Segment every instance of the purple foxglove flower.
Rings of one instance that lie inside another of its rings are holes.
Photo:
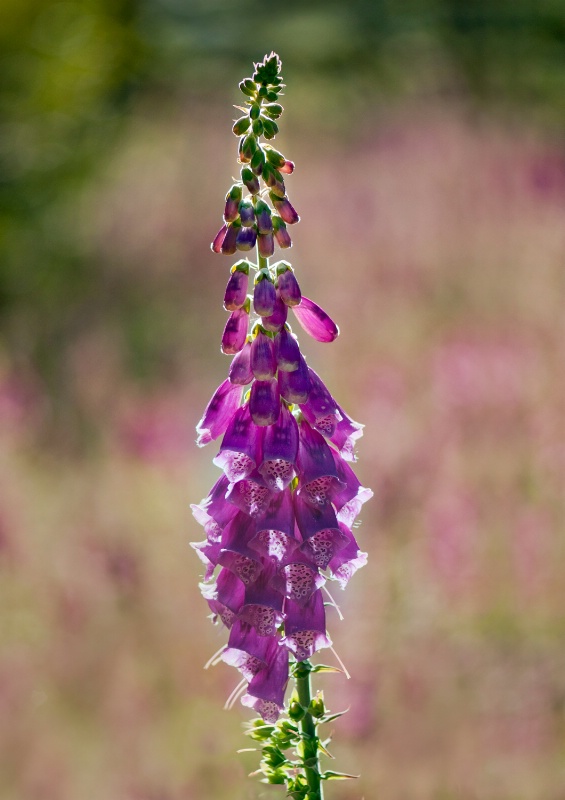
[[[310,379],[307,365],[305,360],[301,354],[298,368],[291,372],[280,370],[278,372],[279,391],[284,400],[292,404],[303,404],[308,400],[310,388]]]
[[[259,233],[257,237],[258,247],[260,257],[268,258],[273,255],[274,251],[274,238],[272,232],[271,233],[263,234]]]
[[[226,222],[231,222],[237,219],[238,215],[238,208],[242,194],[241,186],[233,185],[226,195],[224,218]]]
[[[290,248],[292,244],[291,238],[288,232],[285,224],[281,218],[277,216],[272,216],[274,235],[280,248],[285,249]]]
[[[265,329],[271,332],[279,332],[286,323],[288,312],[288,307],[283,302],[278,292],[276,292],[276,296],[274,309],[271,315],[262,317],[262,324]]]
[[[252,678],[247,689],[247,693],[241,698],[242,705],[253,708],[269,724],[276,722],[284,707],[284,696],[289,677],[288,652],[284,647],[279,646],[279,640],[273,638],[272,650],[269,655],[267,668],[261,670]]]
[[[317,566],[304,554],[299,553],[290,557],[289,561],[282,566],[273,580],[273,585],[283,593],[287,599],[302,606],[307,603],[314,592],[325,584],[325,579],[320,573]]]
[[[251,369],[255,378],[260,381],[266,381],[271,379],[276,375],[277,364],[274,351],[274,344],[272,339],[260,329],[251,344]]]
[[[203,596],[207,601],[210,608],[215,616],[219,616],[226,627],[230,628],[243,605],[245,594],[245,587],[241,580],[232,572],[226,568],[222,568],[219,573],[216,582],[210,585],[202,584],[200,588]]]
[[[223,529],[221,541],[221,549],[217,558],[218,563],[234,572],[241,581],[246,585],[256,580],[262,570],[261,560],[257,551],[249,549],[249,541],[255,533],[253,518],[240,511],[237,516]]]
[[[257,470],[248,478],[229,485],[226,495],[226,499],[248,515],[253,516],[257,516],[263,514],[269,505],[271,498],[271,493],[263,478]]]
[[[294,224],[299,222],[300,218],[296,211],[289,201],[287,197],[280,198],[278,195],[270,191],[269,196],[271,201],[278,214],[286,224]]]
[[[237,236],[241,226],[237,220],[229,224],[221,245],[221,253],[230,255],[236,253],[236,244]]]
[[[217,438],[225,432],[230,421],[240,404],[242,392],[241,386],[235,385],[227,379],[219,386],[206,407],[203,415],[196,427],[197,435],[197,445],[201,447]]]
[[[248,303],[242,308],[231,312],[223,332],[221,346],[223,354],[235,354],[241,350],[244,346],[247,338],[249,315]]]
[[[231,484],[248,477],[260,463],[262,430],[256,426],[251,417],[248,403],[238,409],[232,418],[224,435],[219,454],[213,460],[214,464],[224,470],[226,476]]]
[[[228,227],[224,223],[214,238],[213,242],[211,244],[211,248],[213,252],[218,253],[222,252],[222,245],[226,235]]]
[[[279,648],[278,640],[274,637],[263,637],[258,635],[255,629],[246,623],[236,619],[231,628],[227,647],[221,657],[224,662],[238,669],[247,681],[251,681],[256,674],[267,666],[274,656],[274,647]]]
[[[249,263],[245,261],[240,261],[232,267],[231,274],[226,287],[224,298],[224,309],[231,311],[241,308],[245,303],[247,297],[248,285]]]
[[[255,211],[253,206],[251,202],[247,199],[240,201],[239,208],[239,213],[240,217],[241,225],[245,227],[250,227],[254,224],[255,220]]]
[[[260,316],[265,317],[272,315],[274,311],[276,302],[276,290],[272,281],[265,271],[260,271],[256,276],[254,289],[253,304],[255,312]]]
[[[275,423],[266,428],[263,440],[263,460],[258,470],[265,480],[271,491],[280,492],[288,486],[294,477],[298,448],[298,424],[288,409],[281,403],[279,417]]]
[[[260,186],[259,181],[256,175],[246,166],[241,172],[242,181],[245,185],[249,192],[253,195],[259,194]]]
[[[255,246],[257,238],[257,233],[254,227],[241,227],[237,233],[236,244],[236,248],[241,251],[247,251],[252,250]]]
[[[356,461],[354,449],[356,440],[362,437],[364,425],[360,423],[353,421],[339,405],[338,410],[341,418],[338,422],[335,431],[329,439],[338,449],[342,457],[348,461]]]
[[[295,163],[289,160],[285,160],[284,164],[278,167],[278,168],[281,173],[288,174],[292,174],[295,168]]]
[[[274,424],[279,417],[280,405],[280,401],[278,384],[275,378],[270,380],[262,381],[255,380],[252,385],[249,401],[249,407],[252,418],[256,425],[261,426],[266,426]]]
[[[366,565],[367,561],[367,553],[361,551],[351,531],[344,525],[340,522],[340,529],[348,537],[348,542],[345,547],[339,550],[329,563],[329,568],[342,589],[344,589],[352,576],[357,570]]]
[[[270,234],[273,230],[273,225],[271,217],[271,211],[267,203],[262,200],[258,200],[256,206],[255,210],[257,222],[257,229],[259,234]]]
[[[297,338],[291,332],[286,325],[275,337],[274,341],[275,355],[277,362],[278,369],[288,372],[292,372],[298,369],[300,365],[301,354]]]
[[[304,416],[310,425],[329,439],[334,433],[339,420],[341,419],[336,402],[327,388],[315,371],[309,368],[310,386],[310,393],[307,402],[301,406],[301,410]]]
[[[335,340],[339,333],[339,328],[327,314],[315,303],[302,295],[302,302],[293,308],[293,310],[302,328],[311,336],[319,342],[331,342]]]
[[[331,449],[326,442],[323,436],[312,428],[304,418],[299,425],[299,443],[297,463],[300,485],[298,491],[308,502],[314,505],[321,505],[328,501],[330,490],[336,488],[339,483],[339,478]]]
[[[286,558],[295,550],[299,543],[295,536],[295,523],[292,497],[290,489],[286,489],[273,495],[267,509],[256,518],[256,533],[248,545],[265,557],[274,559],[279,562]]]
[[[193,515],[198,523],[205,527],[206,532],[211,541],[220,541],[222,530],[237,514],[237,508],[230,502],[226,498],[230,485],[228,480],[225,475],[222,475],[210,491],[209,495],[198,504],[191,505]]]
[[[292,307],[300,304],[302,297],[300,288],[292,269],[286,262],[282,262],[277,269],[278,276],[277,285],[281,298],[286,305]]]
[[[302,661],[310,657],[320,649],[331,646],[331,641],[326,634],[325,611],[321,590],[316,590],[305,605],[301,605],[291,600],[285,600],[285,634],[283,641],[286,646],[294,655],[297,661]]]
[[[230,365],[228,376],[231,383],[243,386],[249,384],[253,378],[253,374],[251,370],[251,342],[247,341],[242,350],[234,356]]]
[[[373,495],[372,490],[361,486],[360,482],[351,468],[336,450],[332,452],[341,485],[334,490],[331,495],[331,501],[336,510],[338,521],[351,528],[362,507]]]
[[[294,501],[294,506],[297,524],[304,541],[299,549],[303,552],[321,569],[325,569],[338,551],[347,545],[348,539],[340,529],[334,510],[330,503],[315,508],[306,503],[300,495],[295,494]]]
[[[255,581],[248,584],[245,588],[244,602],[239,611],[239,618],[254,627],[260,636],[275,636],[277,629],[283,619],[282,611],[283,607],[283,595],[273,587],[272,583],[275,572],[274,566],[266,562],[264,568]]]

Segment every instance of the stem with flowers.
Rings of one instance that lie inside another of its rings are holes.
[[[238,698],[261,715],[247,725],[247,733],[262,749],[258,772],[265,783],[282,784],[293,800],[323,800],[324,781],[356,777],[321,768],[320,756],[332,758],[319,727],[339,717],[326,709],[321,691],[312,696],[312,674],[343,670],[310,661],[321,648],[333,648],[326,629],[326,606],[337,607],[325,584],[334,580],[343,590],[356,570],[367,562],[351,530],[364,502],[372,496],[371,490],[362,487],[349,463],[355,460],[354,447],[364,427],[347,416],[315,371],[307,364],[287,318],[291,310],[298,324],[318,342],[332,342],[340,332],[331,318],[313,301],[303,295],[289,261],[269,263],[276,246],[285,250],[293,245],[287,228],[300,220],[288,197],[284,179],[294,171],[294,164],[268,143],[278,132],[277,121],[284,110],[279,102],[283,84],[279,57],[271,52],[239,86],[246,99],[232,130],[239,140],[240,175],[226,195],[223,224],[212,243],[212,251],[226,255],[256,250],[256,262],[244,257],[232,265],[223,304],[230,313],[222,337],[221,352],[233,356],[226,379],[214,393],[196,429],[200,447],[222,436],[219,452],[213,461],[223,472],[202,503],[192,506],[195,518],[205,529],[206,539],[192,544],[206,568],[200,588],[212,612],[212,619],[229,629],[228,642],[208,664],[222,661],[237,668],[243,677],[225,705],[230,708]],[[290,679],[295,685],[285,703],[285,695]],[[253,274],[253,290],[249,293],[249,274]]]

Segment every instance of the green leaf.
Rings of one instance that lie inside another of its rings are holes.
[[[340,780],[357,779],[361,776],[357,775],[350,775],[350,774],[328,771],[321,775],[321,780]]]

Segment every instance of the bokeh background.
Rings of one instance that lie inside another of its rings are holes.
[[[220,303],[231,260],[209,252],[235,164],[236,142],[230,132],[238,81],[272,48],[282,56],[287,89],[278,147],[298,165],[287,185],[304,222],[293,231],[292,259],[304,289],[340,323],[342,334],[332,346],[303,342],[310,360],[351,415],[368,426],[359,447],[361,480],[376,490],[358,535],[371,560],[339,598],[346,621],[329,618],[334,642],[354,679],[329,676],[321,680],[332,708],[352,708],[335,726],[337,767],[363,775],[359,781],[330,785],[331,800],[561,800],[565,795],[565,503],[565,7],[562,0],[367,0],[261,3],[250,0],[2,0],[0,14],[0,791],[1,800],[243,800],[280,795],[245,778],[257,763],[253,754],[237,755],[246,709],[221,710],[238,678],[230,667],[201,668],[226,637],[211,626],[197,588],[201,565],[187,543],[202,536],[187,510],[216,479],[210,451],[194,447],[194,425],[229,364],[218,348],[225,315]]]

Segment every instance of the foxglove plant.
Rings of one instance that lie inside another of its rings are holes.
[[[223,223],[211,245],[213,252],[231,255],[256,249],[256,261],[241,258],[231,268],[223,303],[229,314],[221,340],[221,352],[233,356],[226,379],[214,393],[197,427],[199,446],[223,437],[214,463],[224,472],[206,498],[192,508],[196,520],[204,527],[206,539],[192,544],[206,568],[201,588],[215,621],[229,629],[228,643],[209,663],[223,661],[239,670],[243,678],[227,705],[238,699],[261,715],[249,724],[248,735],[263,746],[260,773],[264,782],[286,785],[287,795],[298,800],[323,800],[323,781],[355,777],[320,768],[320,754],[329,755],[318,727],[340,715],[327,712],[321,691],[312,697],[311,674],[342,670],[309,661],[319,650],[332,646],[326,627],[326,606],[336,606],[324,584],[335,580],[343,590],[356,570],[367,562],[351,530],[362,506],[373,494],[359,483],[350,465],[363,426],[346,415],[314,370],[309,367],[289,323],[289,311],[304,330],[319,342],[332,342],[340,332],[330,317],[313,301],[303,296],[293,269],[288,261],[269,262],[276,246],[285,250],[292,245],[287,227],[300,220],[288,197],[284,179],[294,171],[294,164],[266,142],[275,138],[283,109],[278,100],[283,87],[278,55],[271,53],[239,87],[246,99],[232,130],[238,138],[241,175],[226,194]],[[285,703],[286,687],[292,678],[294,687]]]

